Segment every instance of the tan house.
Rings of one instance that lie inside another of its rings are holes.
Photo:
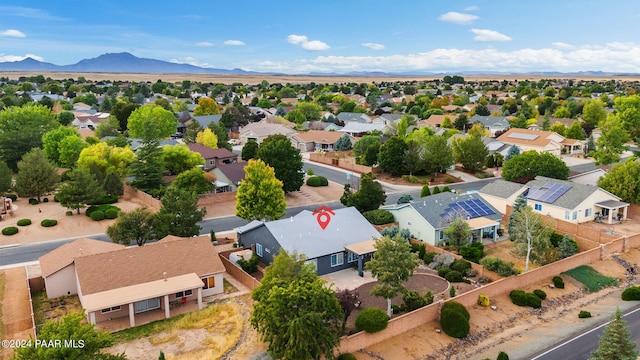
[[[501,179],[496,179],[496,180],[486,185],[477,191],[478,193],[484,200],[503,214],[506,214],[508,206],[513,206],[517,197],[522,194],[527,190],[526,186],[519,183],[512,182]]]
[[[317,150],[334,151],[336,142],[343,136],[347,136],[353,145],[355,139],[351,135],[341,132],[317,130],[311,130],[304,132],[299,132],[291,138],[292,145],[302,152],[317,151]]]
[[[41,273],[45,283],[46,294],[49,299],[58,297],[78,294],[78,290],[75,275],[75,258],[94,254],[121,250],[126,246],[107,242],[85,238],[81,238],[72,242],[65,244],[46,254],[39,258]]]
[[[583,142],[578,140],[568,139],[554,132],[547,131],[516,128],[511,128],[498,137],[497,140],[509,145],[515,145],[519,147],[522,152],[532,150],[539,152],[548,152],[554,155],[559,156],[564,153],[569,154],[582,154],[583,148]]]
[[[243,127],[239,132],[239,137],[240,141],[244,144],[250,140],[255,140],[259,144],[270,135],[280,134],[285,136],[289,138],[295,135],[296,131],[286,126],[279,124],[272,124],[260,121],[262,122],[257,122],[251,123]]]
[[[224,148],[214,149],[199,143],[192,143],[187,145],[189,149],[193,152],[199,153],[205,161],[205,163],[203,168],[206,172],[210,170],[221,164],[228,164],[237,162],[238,155]]]
[[[203,297],[222,293],[224,267],[216,250],[212,245],[209,236],[186,238],[168,236],[162,240],[140,247],[120,248],[92,254],[73,257],[75,271],[65,273],[69,279],[77,284],[77,291],[80,302],[85,312],[88,322],[102,328],[114,328],[113,324],[121,324],[119,328],[136,326],[148,322],[170,317],[176,314],[185,312],[187,308],[195,310],[203,308]]]

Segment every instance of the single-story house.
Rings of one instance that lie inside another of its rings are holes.
[[[597,186],[599,179],[607,174],[607,170],[599,167],[596,169],[578,174],[569,177],[569,181],[579,184]]]
[[[213,123],[217,125],[220,121],[222,116],[221,114],[215,114],[213,115],[209,115],[193,116],[191,121],[195,121],[199,124],[201,128],[205,129],[208,128],[211,123]]]
[[[456,217],[463,217],[471,227],[473,241],[480,241],[484,238],[489,238],[495,241],[498,236],[498,231],[503,214],[486,201],[478,193],[473,193],[460,195],[452,193],[440,193],[426,197],[419,201],[409,203],[384,206],[380,208],[389,211],[393,214],[395,219],[399,224],[400,229],[408,229],[415,238],[435,246],[447,241],[444,231]]]
[[[356,141],[351,135],[342,132],[317,130],[310,130],[303,132],[298,132],[297,134],[290,138],[292,145],[302,152],[306,152],[319,150],[330,151],[334,151],[336,142],[343,136],[348,137],[352,144]]]
[[[581,154],[583,150],[583,142],[578,140],[568,139],[554,132],[547,131],[516,128],[511,128],[498,137],[497,140],[510,145],[516,145],[524,151],[534,150],[540,152],[548,152],[559,157],[562,153],[573,154]]]
[[[51,299],[59,297],[78,294],[78,287],[75,275],[76,270],[74,261],[77,257],[90,255],[100,253],[123,250],[126,246],[118,244],[85,238],[80,238],[72,242],[67,243],[59,247],[40,257],[39,261],[41,269],[41,274],[44,280],[47,298]]]
[[[236,191],[240,183],[245,177],[244,167],[249,163],[245,162],[235,162],[237,163],[220,164],[212,170],[216,177],[216,192],[231,192]]]
[[[383,131],[388,125],[381,124],[361,123],[354,122],[350,122],[345,125],[342,129],[338,130],[338,132],[346,133],[352,136],[356,137],[360,137],[365,135],[373,131]]]
[[[251,123],[241,128],[239,132],[239,137],[240,141],[244,144],[250,140],[255,140],[259,144],[270,135],[280,134],[285,136],[289,138],[293,136],[298,132],[286,126],[279,124],[272,124],[260,121],[262,122],[257,122]]]
[[[528,205],[541,214],[572,223],[582,223],[590,221],[598,221],[610,224],[627,219],[628,203],[622,202],[620,198],[597,186],[585,185],[541,176],[537,177],[526,184],[528,189],[526,195]]]
[[[452,124],[454,123],[457,118],[458,118],[459,114],[452,113],[450,114],[442,115],[436,114],[430,115],[428,119],[418,121],[417,125],[420,129],[420,127],[430,127],[434,129],[442,127],[442,123],[446,120],[444,119],[448,117]]]
[[[515,202],[516,198],[527,191],[527,187],[519,183],[512,182],[501,179],[496,179],[496,180],[486,185],[478,190],[478,194],[487,202],[500,212],[506,214],[507,210],[507,206],[513,206]]]
[[[190,238],[180,238],[173,236],[168,236],[162,240],[139,247],[133,247],[84,256],[75,257],[75,276],[78,286],[78,296],[89,323],[99,325],[121,318],[128,319],[128,325],[132,327],[139,325],[141,321],[151,321],[170,317],[179,311],[174,309],[187,304],[192,307],[197,303],[197,309],[203,309],[203,297],[223,293],[223,274],[225,270],[217,251],[211,243],[209,235]]]
[[[346,123],[356,122],[357,123],[371,123],[372,119],[366,114],[362,113],[348,112],[342,112],[337,115],[337,119]]]
[[[469,120],[469,124],[473,124],[477,122],[481,123],[484,128],[489,130],[491,137],[494,137],[497,132],[504,131],[510,128],[510,123],[506,117],[502,116],[487,116],[473,115]]]
[[[225,148],[213,149],[209,147],[199,143],[192,143],[187,145],[189,149],[193,152],[199,153],[204,159],[205,163],[203,168],[206,172],[210,170],[221,164],[228,164],[237,162],[238,155],[229,151]]]
[[[330,273],[351,267],[357,266],[361,275],[364,263],[375,252],[374,239],[381,237],[379,232],[353,207],[332,210],[324,206],[313,212],[305,210],[292,217],[268,222],[255,220],[248,224],[237,229],[238,245],[253,249],[263,263],[270,264],[281,248],[290,253],[295,252],[305,256],[308,262],[314,264],[319,275]]]
[[[373,119],[372,122],[373,123],[388,124],[397,123],[401,120],[404,115],[405,114],[385,113]]]

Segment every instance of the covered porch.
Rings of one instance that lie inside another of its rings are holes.
[[[105,291],[86,295],[80,297],[86,312],[88,322],[108,331],[116,331],[169,317],[203,308],[202,292],[203,282],[194,272],[189,274],[182,275]]]
[[[467,224],[469,225],[472,233],[472,242],[476,242],[483,241],[486,237],[494,242],[496,242],[499,236],[498,234],[498,230],[500,226],[499,222],[490,219],[485,217],[478,217],[471,219],[467,220]]]
[[[581,141],[569,139],[566,139],[561,143],[562,147],[562,153],[565,154],[575,155],[578,154],[583,154],[583,145]]]
[[[354,244],[349,245],[345,247],[348,253],[348,259],[352,259],[354,256],[357,260],[357,265],[358,275],[363,278],[364,274],[364,263],[371,258],[377,249],[375,247],[375,241],[374,239]]]
[[[609,200],[593,204],[595,205],[596,211],[594,214],[594,220],[600,223],[613,224],[621,222],[627,219],[627,215],[629,204],[621,201],[613,200]]]

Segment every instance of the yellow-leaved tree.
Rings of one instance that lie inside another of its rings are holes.
[[[213,149],[217,149],[218,139],[215,133],[209,128],[205,128],[205,129],[197,133],[196,138],[196,142],[211,148]]]
[[[198,104],[194,110],[194,116],[209,115],[220,114],[220,110],[216,102],[212,99],[208,97],[202,97],[198,100]]]

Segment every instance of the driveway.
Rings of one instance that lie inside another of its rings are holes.
[[[594,162],[592,158],[588,158],[586,159],[581,156],[562,155],[562,159],[568,167],[579,165],[589,164]]]

